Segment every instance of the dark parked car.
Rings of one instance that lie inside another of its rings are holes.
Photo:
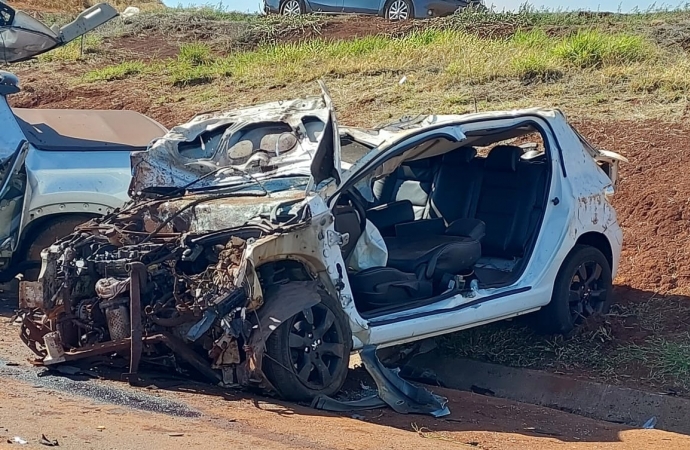
[[[296,15],[308,13],[349,13],[378,15],[394,21],[410,19],[414,18],[419,19],[449,15],[460,9],[468,7],[477,7],[484,8],[484,0],[264,0],[264,9],[266,13],[273,13],[285,15]]]

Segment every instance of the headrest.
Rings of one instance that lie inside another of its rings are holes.
[[[468,163],[476,156],[477,152],[475,148],[471,147],[461,147],[457,149],[443,155],[443,163],[454,164],[464,164]]]
[[[524,151],[522,148],[514,146],[500,145],[493,148],[488,155],[485,162],[485,169],[498,171],[511,172],[515,171],[519,160]]]
[[[530,160],[538,157],[542,155],[544,153],[537,150],[527,150],[522,156],[521,154],[521,159],[526,160]]]

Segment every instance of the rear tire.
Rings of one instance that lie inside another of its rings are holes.
[[[348,373],[350,352],[352,347],[352,338],[347,317],[336,300],[319,288],[321,302],[285,320],[269,337],[266,342],[266,350],[262,365],[263,372],[281,397],[287,400],[309,402],[319,395],[332,396],[342,388]],[[267,302],[272,300],[267,296]],[[281,301],[275,298],[271,301]]]
[[[608,313],[612,300],[612,275],[610,265],[604,254],[595,247],[584,245],[576,245],[571,252],[565,259],[556,278],[551,301],[538,314],[538,326],[541,332],[559,334],[568,334],[590,316]]]
[[[43,224],[38,225],[25,239],[24,245],[24,251],[19,253],[24,257],[19,263],[28,267],[23,270],[23,281],[36,281],[40,273],[41,263],[41,254],[42,250],[50,246],[58,240],[74,232],[77,226],[93,218],[93,216],[81,215],[65,215],[46,220]]]
[[[413,6],[410,0],[390,0],[386,5],[384,14],[385,18],[391,21],[405,21],[413,18],[414,16]]]
[[[304,3],[300,0],[286,0],[282,2],[280,9],[280,14],[288,16],[295,16],[300,15],[305,13]]]

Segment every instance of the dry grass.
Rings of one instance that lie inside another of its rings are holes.
[[[637,385],[641,383],[659,390],[670,390],[686,394],[690,393],[690,334],[686,331],[687,327],[676,319],[690,315],[690,305],[686,297],[672,297],[654,296],[646,301],[613,305],[611,313],[605,317],[589,321],[571,337],[538,335],[527,323],[528,318],[480,327],[439,338],[440,348],[447,354],[477,359],[510,366],[543,369],[575,375],[586,374],[590,377],[607,382]]]
[[[690,56],[675,49],[663,48],[644,36],[629,32],[603,33],[594,30],[554,37],[539,29],[521,31],[504,38],[486,38],[464,31],[432,28],[395,38],[372,36],[346,41],[311,40],[300,43],[268,44],[249,51],[236,51],[227,55],[214,53],[206,43],[184,43],[179,57],[150,63],[140,71],[130,72],[129,76],[160,89],[159,97],[172,87],[201,86],[227,92],[250,92],[252,101],[271,100],[294,96],[296,92],[313,91],[316,79],[325,79],[335,93],[340,112],[351,118],[349,111],[358,111],[353,124],[364,125],[407,113],[459,113],[479,109],[503,109],[538,105],[560,107],[572,114],[585,113],[589,116],[635,118],[641,114],[670,119],[683,115],[690,79],[687,75],[690,64]],[[200,104],[193,103],[197,96],[188,92],[185,107],[192,109],[213,109],[227,107],[227,96],[212,97]],[[91,81],[107,79],[97,75],[108,67],[86,72],[84,79]],[[636,109],[628,106],[632,99],[637,103]],[[404,75],[407,82],[397,83]]]
[[[99,1],[91,0],[20,0],[10,4],[15,8],[35,12],[62,13],[77,13],[97,3]],[[165,8],[161,0],[136,0],[131,2],[126,0],[108,0],[107,2],[119,10],[123,10],[129,6],[137,7],[144,11],[154,11]]]

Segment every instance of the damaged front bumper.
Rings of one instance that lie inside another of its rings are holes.
[[[270,391],[273,387],[260,370],[265,339],[275,327],[271,320],[281,321],[281,311],[273,311],[270,318],[264,313],[261,275],[255,268],[255,251],[267,243],[274,247],[276,235],[310,227],[309,205],[303,194],[293,192],[266,199],[226,198],[224,204],[234,206],[221,215],[220,208],[200,208],[202,198],[213,204],[213,196],[184,196],[174,200],[140,201],[104,220],[98,219],[84,224],[73,234],[43,251],[43,263],[38,282],[20,282],[21,339],[36,355],[35,364],[46,366],[98,356],[116,354],[129,360],[128,378],[135,377],[142,361],[186,374],[191,369],[214,383],[255,387]],[[232,218],[244,225],[218,230],[212,219],[229,224]],[[248,221],[243,214],[257,216]]]

